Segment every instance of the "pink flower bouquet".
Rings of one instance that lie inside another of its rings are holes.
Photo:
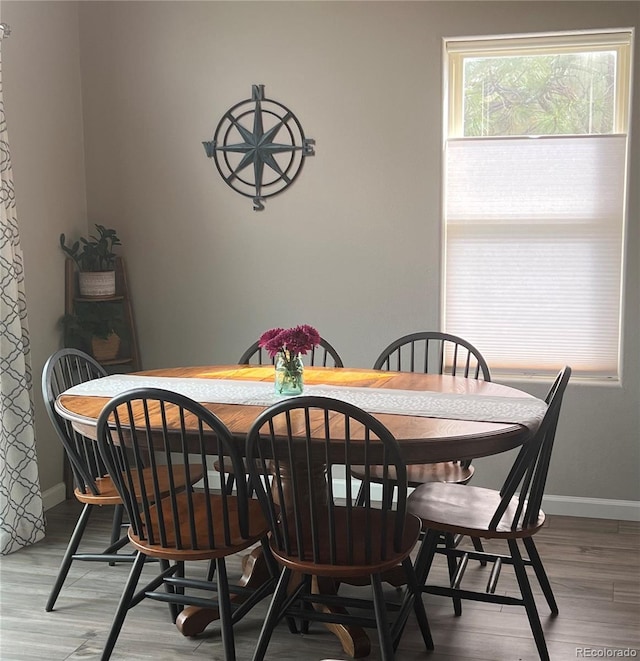
[[[320,343],[320,336],[317,330],[309,325],[304,324],[289,329],[275,328],[269,330],[263,333],[259,339],[259,346],[265,348],[272,359],[280,352],[287,359],[291,359],[298,355],[305,355],[312,349]]]
[[[298,395],[303,392],[303,372],[304,368],[300,356],[306,354],[320,343],[320,335],[316,329],[306,324],[287,329],[274,328],[263,333],[259,339],[259,346],[265,349],[274,361],[276,373],[275,389],[278,394]]]

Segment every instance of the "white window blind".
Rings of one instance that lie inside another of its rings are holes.
[[[605,378],[618,377],[623,227],[627,139],[625,135],[589,135],[583,136],[458,139],[447,140],[445,176],[445,235],[444,328],[471,341],[482,353],[494,372],[554,374],[561,365],[570,364],[575,374]]]

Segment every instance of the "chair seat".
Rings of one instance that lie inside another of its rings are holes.
[[[473,465],[465,466],[458,462],[450,461],[446,462],[407,465],[408,486],[417,487],[423,484],[433,482],[441,482],[467,484],[475,472]],[[369,469],[372,482],[383,483],[384,479],[382,466],[372,465]],[[364,466],[351,466],[351,475],[361,480],[364,478]],[[396,478],[395,472],[392,466],[387,477],[389,481],[395,482]]]
[[[407,510],[420,518],[425,529],[429,529],[484,538],[519,538],[531,536],[541,528],[545,519],[544,511],[540,510],[536,523],[523,528],[519,522],[514,529],[511,524],[518,504],[517,497],[513,498],[501,520],[495,530],[489,530],[490,522],[501,500],[501,496],[499,491],[474,486],[440,483],[429,483],[416,488],[407,501]]]
[[[269,527],[260,502],[247,498],[247,485],[240,480],[234,496],[221,491],[217,480],[209,479],[210,465],[216,458],[227,457],[237,472],[242,470],[240,451],[226,425],[203,405],[183,394],[165,389],[145,387],[132,389],[115,396],[102,409],[96,425],[100,455],[124,502],[129,521],[127,540],[137,552],[121,596],[101,657],[102,661],[109,661],[128,613],[146,598],[169,603],[172,618],[189,635],[194,635],[210,622],[214,609],[219,617],[224,660],[236,660],[233,628],[274,586],[273,563],[266,562],[269,575],[260,585],[230,585],[225,559],[259,543],[265,545]],[[209,559],[209,576],[215,567],[216,585],[207,577],[185,576],[185,563]],[[160,571],[143,587],[138,585],[149,558],[159,560]],[[188,606],[205,609],[208,615],[189,614]],[[155,489],[144,489],[148,469],[151,475]],[[241,605],[233,604],[231,594],[241,593]],[[131,483],[140,474],[140,495]],[[120,462],[124,448],[128,461]],[[159,496],[166,482],[166,496]],[[222,484],[228,477],[222,472]],[[205,596],[213,588],[215,595]]]
[[[383,530],[383,518],[386,518],[386,540],[385,558],[381,557],[382,542],[374,544],[367,549],[365,544],[358,545],[351,550],[351,557],[343,535],[338,535],[334,561],[330,560],[332,534],[330,534],[329,523],[317,522],[319,548],[317,559],[313,559],[313,545],[310,535],[303,539],[304,559],[299,558],[295,531],[290,532],[290,551],[286,554],[271,538],[270,543],[273,554],[282,565],[301,573],[338,578],[364,576],[384,572],[397,566],[411,553],[419,537],[421,528],[420,520],[411,514],[406,517],[403,539],[399,549],[394,553],[392,535],[395,512],[389,511],[366,510],[362,507],[348,512],[346,508],[336,508],[333,529],[338,531],[352,529],[354,538],[366,539],[365,526],[370,525],[373,532],[372,539],[381,539],[382,532],[375,534],[377,530]],[[361,528],[362,534],[357,533]]]
[[[96,495],[89,491],[83,492],[76,488],[73,493],[78,501],[95,505],[115,505],[123,503],[110,476],[106,475],[95,480],[95,484],[100,492]],[[188,481],[192,484],[198,482],[203,476],[201,465],[190,466],[189,477],[187,482],[185,467],[174,468],[174,478],[176,490],[182,489],[186,486]],[[160,491],[163,496],[169,493],[169,480],[167,468],[160,467],[158,473]],[[155,492],[150,468],[144,469],[143,473],[146,493],[151,495]],[[139,481],[136,474],[133,478],[136,495],[141,493]]]
[[[87,490],[85,493],[76,487],[74,490],[74,494],[77,500],[83,503],[89,503],[93,505],[114,505],[121,504],[122,501],[110,476],[106,476],[95,479],[95,485],[100,493],[94,494]]]
[[[161,501],[161,508],[155,505],[151,509],[151,519],[154,523],[152,531],[145,530],[146,540],[129,530],[129,539],[133,547],[147,555],[163,559],[181,561],[212,559],[227,556],[245,549],[254,544],[267,534],[269,526],[258,500],[249,500],[249,528],[248,535],[243,537],[237,522],[238,500],[235,496],[226,496],[226,504],[230,514],[228,536],[226,540],[224,525],[211,525],[208,521],[219,522],[223,521],[223,497],[215,495],[208,496],[197,492],[192,494],[195,528],[197,535],[197,548],[180,548],[176,540],[176,532],[172,523],[171,502],[168,497]],[[183,492],[176,497],[178,519],[181,523],[179,533],[181,540],[189,540],[192,533],[189,529],[188,503],[187,494]],[[167,539],[162,544],[159,529],[159,510],[162,510]],[[154,543],[148,541],[152,535]],[[213,538],[208,537],[211,531]]]

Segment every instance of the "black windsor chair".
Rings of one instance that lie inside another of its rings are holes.
[[[444,374],[491,381],[490,370],[485,360],[477,349],[464,339],[451,334],[434,331],[412,333],[398,339],[385,348],[374,363],[373,369]],[[407,466],[408,483],[411,488],[429,482],[449,482],[465,484],[470,481],[474,471],[471,461],[451,461],[423,464],[412,464]],[[373,466],[369,469],[373,473],[371,479],[379,482],[383,480],[380,468]],[[352,476],[358,479],[363,479],[363,467],[356,466],[352,470]],[[395,483],[395,478],[391,475],[386,477]],[[393,496],[392,489],[389,497]]]
[[[57,414],[54,407],[56,399],[61,393],[75,385],[108,375],[105,369],[89,355],[76,349],[62,349],[51,355],[44,365],[41,385],[46,410],[53,427],[64,448],[73,476],[75,498],[84,505],[71,536],[55,581],[45,607],[46,611],[52,611],[74,560],[116,562],[133,561],[133,554],[118,553],[128,542],[127,535],[122,536],[123,504],[99,455],[97,444],[74,430],[70,421],[64,419]],[[108,547],[99,553],[77,553],[93,509],[97,506],[114,506],[114,511],[111,535]]]
[[[174,620],[184,605],[218,608],[225,660],[232,661],[236,658],[233,626],[259,601],[272,592],[275,582],[273,578],[254,591],[228,584],[225,558],[262,541],[268,566],[275,576],[276,568],[266,543],[266,537],[269,527],[258,501],[248,498],[246,481],[238,481],[234,495],[221,492],[210,479],[207,468],[211,459],[217,458],[222,476],[226,476],[228,468],[242,471],[242,460],[227,428],[216,416],[200,404],[182,395],[158,389],[147,388],[130,391],[114,398],[104,408],[98,420],[97,429],[100,451],[125,506],[130,520],[129,539],[137,553],[114,618],[101,660],[109,660],[128,611],[146,598],[170,603]],[[217,584],[184,576],[184,562],[199,560],[215,561]],[[147,558],[160,558],[161,572],[146,586],[136,589]],[[212,598],[192,594],[192,590],[218,591]],[[193,487],[178,489],[174,485],[184,477]],[[231,602],[230,593],[242,593],[242,601]],[[151,470],[152,478],[148,484],[143,478],[146,470]],[[202,478],[196,485],[193,481],[195,469]],[[166,592],[157,591],[163,584]],[[144,485],[138,493],[137,483]]]
[[[263,659],[275,626],[284,617],[301,618],[306,632],[310,621],[335,622],[377,628],[383,661],[392,660],[413,601],[426,649],[432,649],[431,634],[422,601],[415,598],[416,578],[409,555],[420,534],[420,522],[406,515],[406,489],[405,466],[398,443],[384,425],[369,414],[350,404],[329,398],[301,396],[276,403],[258,417],[248,433],[246,454],[256,494],[270,523],[269,544],[281,572],[253,657],[254,661]],[[371,482],[365,482],[365,496],[361,505],[355,505],[348,482],[346,502],[338,499],[332,487],[335,469],[351,465],[351,457],[357,453],[359,461],[370,456],[382,463],[386,471],[395,470],[399,478],[396,508],[374,504],[370,493]],[[373,595],[373,616],[371,600],[338,595],[334,582],[347,577],[369,578]],[[385,601],[382,590],[382,573],[399,565],[404,569],[407,586],[395,602]],[[312,578],[320,585],[329,582],[332,587],[320,594],[312,588]],[[349,613],[343,609],[350,606],[366,609],[365,614]],[[292,575],[300,579],[299,585],[290,585]],[[272,482],[270,488],[264,487],[264,477]],[[323,613],[311,605],[323,605]],[[396,616],[391,623],[388,615],[395,612]],[[339,607],[340,612],[329,610],[333,606]]]
[[[540,427],[520,451],[500,491],[471,486],[446,483],[430,483],[418,487],[408,499],[408,511],[420,517],[425,534],[416,560],[416,572],[423,592],[451,597],[455,600],[468,599],[510,605],[519,605],[525,608],[539,655],[542,661],[548,661],[549,655],[538,613],[526,570],[526,566],[532,566],[552,614],[558,614],[558,607],[540,557],[532,537],[543,525],[545,517],[541,504],[563,397],[571,374],[571,368],[565,367],[558,375],[546,398],[548,407]],[[443,533],[507,541],[509,554],[500,554],[439,547],[438,542]],[[461,584],[469,557],[494,563],[485,592],[462,589]],[[426,583],[436,552],[445,555],[457,565],[449,586],[439,586]],[[506,563],[513,566],[521,594],[520,598],[495,593],[501,569]],[[518,544],[521,538],[529,557],[523,559]]]
[[[385,348],[374,363],[373,369],[444,374],[491,381],[490,369],[481,353],[469,342],[458,336],[437,331],[422,331],[400,337]],[[475,471],[470,460],[407,465],[408,486],[414,488],[428,482],[439,482],[467,484],[471,479]],[[381,482],[385,479],[390,481],[395,487],[396,477],[392,474],[384,477],[380,467],[374,466],[369,468],[372,481]],[[443,543],[453,548],[460,543],[462,536],[443,535]],[[363,479],[364,467],[354,466],[350,474],[359,480]],[[474,546],[481,551],[482,545],[480,539],[473,539]],[[388,497],[393,498],[394,489],[390,489]],[[460,604],[454,602],[457,612]]]
[[[52,610],[74,560],[107,562],[112,565],[118,562],[134,562],[134,553],[118,553],[129,541],[127,535],[122,533],[122,528],[129,525],[123,523],[124,506],[117,489],[100,455],[96,442],[75,431],[71,422],[58,415],[54,406],[56,399],[61,393],[75,385],[108,375],[103,367],[90,356],[76,349],[63,349],[54,353],[44,365],[42,379],[42,390],[47,412],[54,428],[65,450],[74,477],[74,497],[84,505],[80,514],[66,550],[55,582],[45,607],[46,612]],[[114,512],[110,542],[106,549],[98,553],[79,553],[78,549],[95,506],[114,506]],[[186,484],[184,475],[175,475],[175,489],[184,489]],[[193,481],[199,480],[202,476],[194,466],[190,476]],[[152,476],[147,468],[142,474],[142,479],[147,482]],[[167,480],[164,474],[163,483]]]

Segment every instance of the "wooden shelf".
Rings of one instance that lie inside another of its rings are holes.
[[[85,305],[90,304],[100,305],[105,304],[120,305],[127,337],[122,337],[119,355],[112,360],[98,361],[109,373],[120,373],[133,372],[141,370],[136,329],[124,262],[122,258],[116,258],[116,292],[115,296],[99,297],[83,297],[79,295],[78,276],[73,260],[67,258],[65,264],[65,314],[74,314],[77,304]],[[73,475],[65,457],[64,472],[64,479],[66,490],[66,498],[73,499]],[[92,353],[91,346],[74,346],[88,353]],[[71,346],[65,333],[65,346]]]
[[[141,367],[138,346],[137,333],[135,325],[132,304],[127,281],[125,265],[123,258],[118,257],[115,264],[116,278],[116,292],[115,296],[95,297],[79,296],[78,273],[72,260],[67,257],[65,265],[65,314],[74,314],[77,304],[85,305],[90,304],[100,305],[108,303],[121,305],[125,332],[121,338],[121,343],[119,354],[113,359],[99,361],[105,368],[127,366],[127,371],[139,371]],[[72,345],[91,354],[91,346],[84,346]],[[67,337],[65,337],[65,346],[72,346]]]
[[[106,367],[111,366],[121,365],[133,363],[133,357],[127,358],[118,358],[111,360],[107,360],[101,361],[101,364]]]
[[[75,302],[98,303],[111,302],[117,302],[125,300],[125,295],[114,295],[116,296],[92,297],[79,297],[81,296],[74,297]]]

